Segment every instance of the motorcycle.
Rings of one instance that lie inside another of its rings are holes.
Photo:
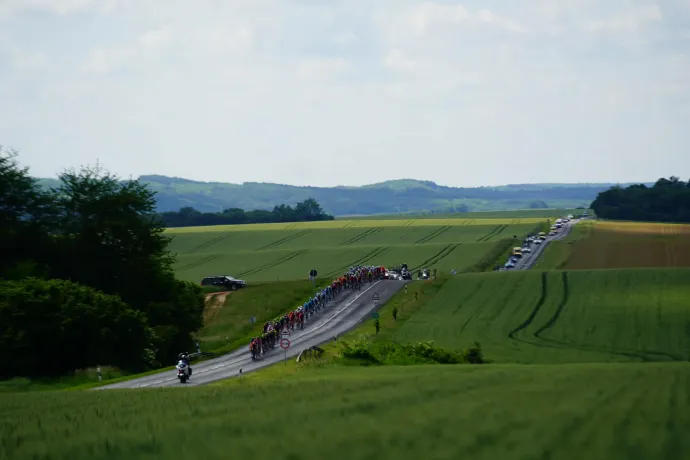
[[[186,383],[186,382],[191,376],[191,370],[189,366],[182,361],[179,361],[176,367],[178,372],[177,375],[181,383]]]

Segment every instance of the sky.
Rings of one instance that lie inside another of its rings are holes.
[[[63,170],[97,163],[124,178],[155,173],[197,180],[239,183],[247,181],[323,186],[366,184],[401,178],[431,180],[446,186],[472,186],[543,182],[616,182],[651,181],[672,175],[690,179],[690,0],[485,0],[481,1],[325,0],[0,0],[0,145],[19,150],[19,161],[37,177],[53,177]]]

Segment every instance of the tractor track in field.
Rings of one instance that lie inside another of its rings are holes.
[[[294,234],[284,237],[269,244],[259,248],[256,250],[262,250],[273,249],[280,245],[290,241],[298,238],[312,232],[314,229],[306,229],[308,230],[303,230]]]
[[[547,296],[547,272],[541,272],[541,293],[539,298],[532,311],[528,317],[524,322],[514,329],[509,332],[508,336],[510,339],[530,343],[519,339],[516,339],[515,335],[519,332],[525,329],[530,326],[539,312],[546,300]]]
[[[541,340],[548,340],[541,337],[540,338],[540,334],[549,329],[557,322],[569,299],[569,293],[568,272],[564,270],[561,274],[561,277],[564,289],[562,298],[557,307],[556,311],[549,321],[537,329],[533,334],[534,337]]]
[[[555,325],[565,308],[568,302],[570,294],[567,270],[562,273],[561,278],[563,285],[563,294],[555,312],[549,320],[532,334],[537,341],[536,342],[515,337],[516,334],[530,326],[543,306],[548,296],[548,272],[544,271],[541,275],[542,292],[535,306],[527,319],[520,325],[508,334],[509,338],[513,340],[531,345],[556,349],[575,349],[583,351],[615,355],[639,360],[643,362],[651,362],[656,360],[650,359],[648,355],[662,356],[673,361],[684,361],[683,357],[669,353],[652,350],[619,351],[599,347],[587,346],[549,338],[542,337],[541,334]]]
[[[438,229],[425,236],[414,242],[414,244],[422,244],[426,243],[439,236],[447,231],[452,227],[450,226],[443,226]]]
[[[378,256],[389,249],[390,249],[390,246],[381,246],[383,247],[378,247],[354,261],[341,267],[326,274],[327,277],[335,276],[343,273],[347,268],[362,264]]]
[[[358,242],[367,237],[379,233],[384,229],[381,227],[372,228],[368,229],[357,235],[339,244],[338,246],[345,246],[353,244]]]
[[[237,276],[242,276],[253,275],[269,268],[275,267],[300,256],[310,251],[309,249],[304,249],[292,252],[273,261],[260,266],[245,271],[237,274]]]
[[[406,222],[406,223],[401,226],[403,227],[409,227],[413,225],[418,219],[413,219]]]
[[[508,226],[507,224],[502,224],[495,227],[495,228],[485,235],[477,239],[477,242],[486,242],[493,237],[496,236],[504,231]]]
[[[219,258],[223,255],[220,254],[214,254],[203,258],[187,264],[177,268],[176,271],[184,271],[201,266]]]
[[[462,244],[460,243],[455,243],[453,244],[449,244],[443,247],[441,250],[418,265],[410,269],[410,271],[418,270],[427,266],[436,264],[443,259],[452,253],[456,249]]]
[[[226,239],[232,235],[229,231],[226,235],[221,236],[213,238],[210,240],[200,244],[190,249],[183,254],[193,254],[214,245]]]

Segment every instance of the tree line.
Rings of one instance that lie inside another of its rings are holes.
[[[620,220],[669,222],[686,223],[690,222],[690,181],[684,182],[674,175],[669,178],[661,178],[650,187],[643,184],[630,185],[624,188],[619,186],[613,187],[606,191],[600,192],[590,206],[599,217],[607,219]]]
[[[130,371],[139,371],[173,363],[179,352],[192,349],[193,335],[203,324],[204,299],[199,285],[175,279],[172,266],[174,259],[168,250],[169,238],[165,236],[163,223],[156,215],[154,193],[136,180],[123,181],[96,166],[63,172],[59,177],[59,186],[46,189],[40,186],[18,162],[16,153],[0,149],[0,321],[0,377],[24,376],[29,377],[62,375],[74,370],[99,364],[111,364]]]
[[[226,209],[221,212],[201,212],[191,207],[183,207],[178,211],[171,211],[158,214],[160,219],[166,227],[180,227],[199,226],[265,223],[297,222],[334,220],[333,216],[325,213],[317,201],[312,198],[309,198],[296,204],[294,208],[289,205],[282,204],[274,207],[273,210],[259,210],[247,211],[237,208]]]

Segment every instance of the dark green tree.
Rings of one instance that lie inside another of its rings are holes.
[[[167,249],[170,239],[165,236],[160,220],[155,217],[155,195],[146,186],[135,180],[122,181],[113,175],[95,167],[60,174],[61,186],[53,190],[58,211],[57,240],[59,259],[52,265],[54,277],[71,280],[119,296],[134,309],[145,314],[150,325],[158,335],[156,342],[159,361],[163,363],[173,359],[175,355],[192,344],[191,334],[201,327],[204,303],[200,288],[193,284],[176,280],[172,268],[174,259]]]
[[[600,193],[590,206],[600,218],[611,219],[638,221],[680,222],[690,222],[690,183],[685,183],[675,176],[669,178],[661,178],[651,187],[641,184],[632,185],[625,188],[617,186]]]
[[[153,338],[144,315],[131,309],[116,296],[107,295],[97,290],[64,280],[46,280],[34,278],[27,278],[20,281],[0,281],[0,360],[7,365],[0,367],[0,377],[23,376],[54,376],[78,369],[105,363],[132,370],[143,369],[147,363]]]
[[[29,175],[27,168],[21,168],[16,160],[17,152],[7,151],[0,146],[0,277],[17,279],[25,276],[45,274],[46,268],[40,261],[52,251],[50,233],[54,227],[51,217],[54,211],[51,197]]]

